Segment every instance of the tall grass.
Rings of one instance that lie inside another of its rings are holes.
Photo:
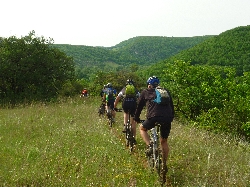
[[[122,128],[122,113],[117,113],[116,122],[111,129],[107,124],[105,119],[100,119],[97,114],[97,109],[100,103],[98,99],[94,98],[73,98],[61,103],[45,105],[46,104],[37,104],[24,107],[19,107],[12,109],[0,109],[0,186],[123,186],[159,186],[157,175],[149,170],[144,153],[145,146],[140,137],[138,132],[137,139],[138,143],[136,152],[131,155],[124,145],[124,138],[121,132]],[[231,139],[224,136],[215,135],[182,125],[175,121],[169,138],[169,142],[171,150],[168,162],[169,171],[167,175],[168,181],[168,186],[250,186],[250,148],[249,144]]]

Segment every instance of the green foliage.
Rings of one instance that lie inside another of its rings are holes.
[[[164,70],[160,74],[162,85],[168,88],[171,92],[174,99],[175,109],[179,115],[187,119],[194,121],[195,124],[204,128],[215,131],[221,131],[240,135],[249,139],[248,124],[250,117],[250,80],[249,73],[245,73],[243,77],[237,77],[234,68],[214,66],[196,65],[192,65],[188,62],[179,60],[171,64],[165,64],[165,67],[159,68]]]
[[[141,89],[143,88],[145,84],[144,81],[146,81],[140,78],[136,73],[128,71],[109,72],[106,72],[100,71],[98,72],[97,72],[96,76],[92,78],[89,84],[89,89],[92,95],[99,95],[104,85],[106,85],[108,83],[112,83],[112,85],[118,92],[125,86],[126,82],[127,79],[132,78],[135,83],[135,85],[137,89]]]
[[[248,40],[250,31],[250,26],[245,27],[239,27],[225,32],[217,36],[210,38],[199,44],[191,48],[182,51],[176,55],[155,64],[149,67],[139,71],[140,76],[157,75],[160,79],[162,85],[170,89],[173,96],[176,110],[179,117],[183,117],[193,121],[195,125],[199,126],[208,130],[227,132],[250,140],[249,134],[250,104],[250,93],[249,58],[249,54],[250,48]]]
[[[214,36],[180,37],[152,37],[149,36],[145,37],[137,37],[124,41],[113,47],[96,47],[80,45],[54,44],[53,46],[65,52],[69,56],[73,57],[74,61],[76,65],[76,74],[78,79],[84,78],[88,78],[93,75],[98,71],[126,71],[129,69],[134,72],[135,72],[139,69],[170,57],[176,54],[185,49],[190,48],[200,43]]]
[[[51,98],[56,97],[66,81],[73,81],[75,75],[73,58],[66,56],[66,54],[55,48],[50,47],[52,40],[47,40],[47,39],[35,37],[35,32],[33,31],[26,36],[19,39],[14,36],[0,40],[0,45],[0,97],[3,102],[15,104],[19,102],[27,101],[40,100],[48,100]]]
[[[250,122],[245,122],[247,123],[242,124],[241,129],[244,133],[245,131],[246,136],[249,137],[250,137]]]
[[[217,36],[210,38],[199,44],[191,48],[182,51],[178,54],[170,58],[169,61],[179,60],[190,61],[192,65],[199,64],[213,65],[235,67],[237,75],[243,75],[244,72],[250,71],[250,63],[249,65],[250,57],[250,45],[249,41],[250,35],[250,25],[248,26],[243,26],[232,29],[224,32]]]

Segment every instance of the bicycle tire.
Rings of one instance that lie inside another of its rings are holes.
[[[159,181],[161,182],[161,186],[162,184],[163,186],[166,181],[166,173],[164,172],[163,163],[163,157],[160,143],[159,142],[159,133],[160,129],[159,128],[161,127],[157,126],[156,131],[157,135],[157,139],[156,146],[157,154],[155,164],[155,168],[157,172],[159,179]]]
[[[133,153],[134,145],[133,137],[132,124],[130,122],[130,114],[129,112],[128,120],[125,126],[126,131],[125,133],[125,137],[126,147],[128,147],[131,153],[132,151]]]
[[[109,126],[112,127],[113,126],[113,122],[111,117],[109,120]]]
[[[155,167],[158,174],[160,176],[162,172],[161,173],[162,169],[162,153],[160,149],[159,148],[158,146],[157,158],[155,162]]]
[[[128,125],[129,121],[128,121],[125,127],[126,131],[125,133],[125,137],[126,147],[129,147],[130,144],[129,139],[130,134],[129,129],[129,123]]]
[[[129,125],[129,142],[130,146],[129,149],[130,147],[130,152],[133,152],[134,146],[134,142],[133,138],[132,127],[130,123]]]

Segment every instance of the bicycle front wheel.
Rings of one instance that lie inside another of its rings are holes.
[[[128,122],[125,127],[126,131],[125,133],[125,137],[126,147],[129,147],[129,138],[130,134],[128,124],[129,126]]]
[[[162,169],[162,151],[158,148],[157,150],[155,163],[155,167],[158,174],[159,175],[161,175],[162,171],[161,173]]]

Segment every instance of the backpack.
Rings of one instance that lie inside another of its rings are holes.
[[[125,91],[125,97],[135,97],[136,95],[136,90],[134,86],[135,85],[132,85],[128,84],[127,86],[126,84]]]
[[[114,99],[114,93],[112,88],[108,88],[106,91],[106,99],[107,101],[110,100]]]
[[[158,85],[155,89],[156,95],[156,97],[153,101],[161,105],[168,105],[170,102],[170,97],[168,91],[163,88],[159,86]]]

